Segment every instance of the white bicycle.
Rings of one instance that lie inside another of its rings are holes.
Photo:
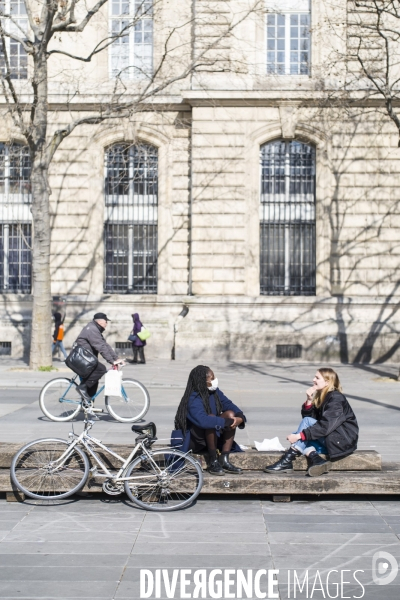
[[[154,450],[150,449],[156,440],[156,427],[153,422],[142,426],[133,425],[132,430],[139,434],[135,440],[135,446],[126,460],[88,433],[97,417],[90,408],[85,410],[84,430],[79,436],[71,431],[68,440],[52,438],[41,439],[28,443],[17,452],[12,461],[11,468],[11,479],[16,488],[28,497],[43,500],[55,500],[69,497],[83,489],[89,477],[99,481],[104,480],[102,488],[105,493],[116,496],[124,492],[138,507],[151,511],[172,511],[189,506],[200,493],[203,482],[202,468],[198,462],[189,454],[170,447]],[[107,453],[107,466],[94,449]],[[88,455],[92,458],[92,468],[89,462]],[[113,468],[114,463],[120,465],[118,469]]]

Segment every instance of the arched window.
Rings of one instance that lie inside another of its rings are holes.
[[[261,192],[260,215],[260,282],[261,294],[272,295],[315,295],[315,149],[310,145],[296,141],[279,141],[265,144],[261,148]]]
[[[32,229],[30,207],[31,198],[30,189],[30,173],[31,165],[28,147],[18,144],[8,144],[0,143],[0,292],[16,292],[31,293],[31,261]]]
[[[107,149],[105,155],[105,225],[104,232],[105,254],[105,291],[113,293],[157,294],[157,253],[158,249],[157,222],[158,188],[158,148],[145,144],[130,145],[116,144]]]

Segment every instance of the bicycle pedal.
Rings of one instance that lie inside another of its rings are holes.
[[[103,413],[104,411],[103,409],[99,408],[92,408],[92,410],[95,414],[96,412],[99,413]]]

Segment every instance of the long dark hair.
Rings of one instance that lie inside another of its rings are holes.
[[[209,399],[209,393],[206,380],[208,372],[212,370],[208,367],[203,365],[199,365],[190,372],[185,392],[179,404],[175,418],[175,429],[181,429],[185,434],[186,430],[186,424],[188,404],[191,393],[196,392],[201,396],[206,413],[211,415],[211,411]],[[214,394],[216,405],[217,416],[222,412],[222,406],[217,391]]]

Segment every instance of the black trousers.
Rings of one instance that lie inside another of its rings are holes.
[[[145,363],[144,348],[143,346],[138,346],[132,345],[133,355],[133,361],[136,362],[137,362],[138,356],[138,352],[139,354],[139,360],[144,363]]]
[[[88,393],[92,398],[96,394],[98,387],[98,383],[99,381],[107,371],[107,367],[102,363],[98,362],[96,368],[91,372],[89,376],[82,380],[82,384],[86,384]]]

